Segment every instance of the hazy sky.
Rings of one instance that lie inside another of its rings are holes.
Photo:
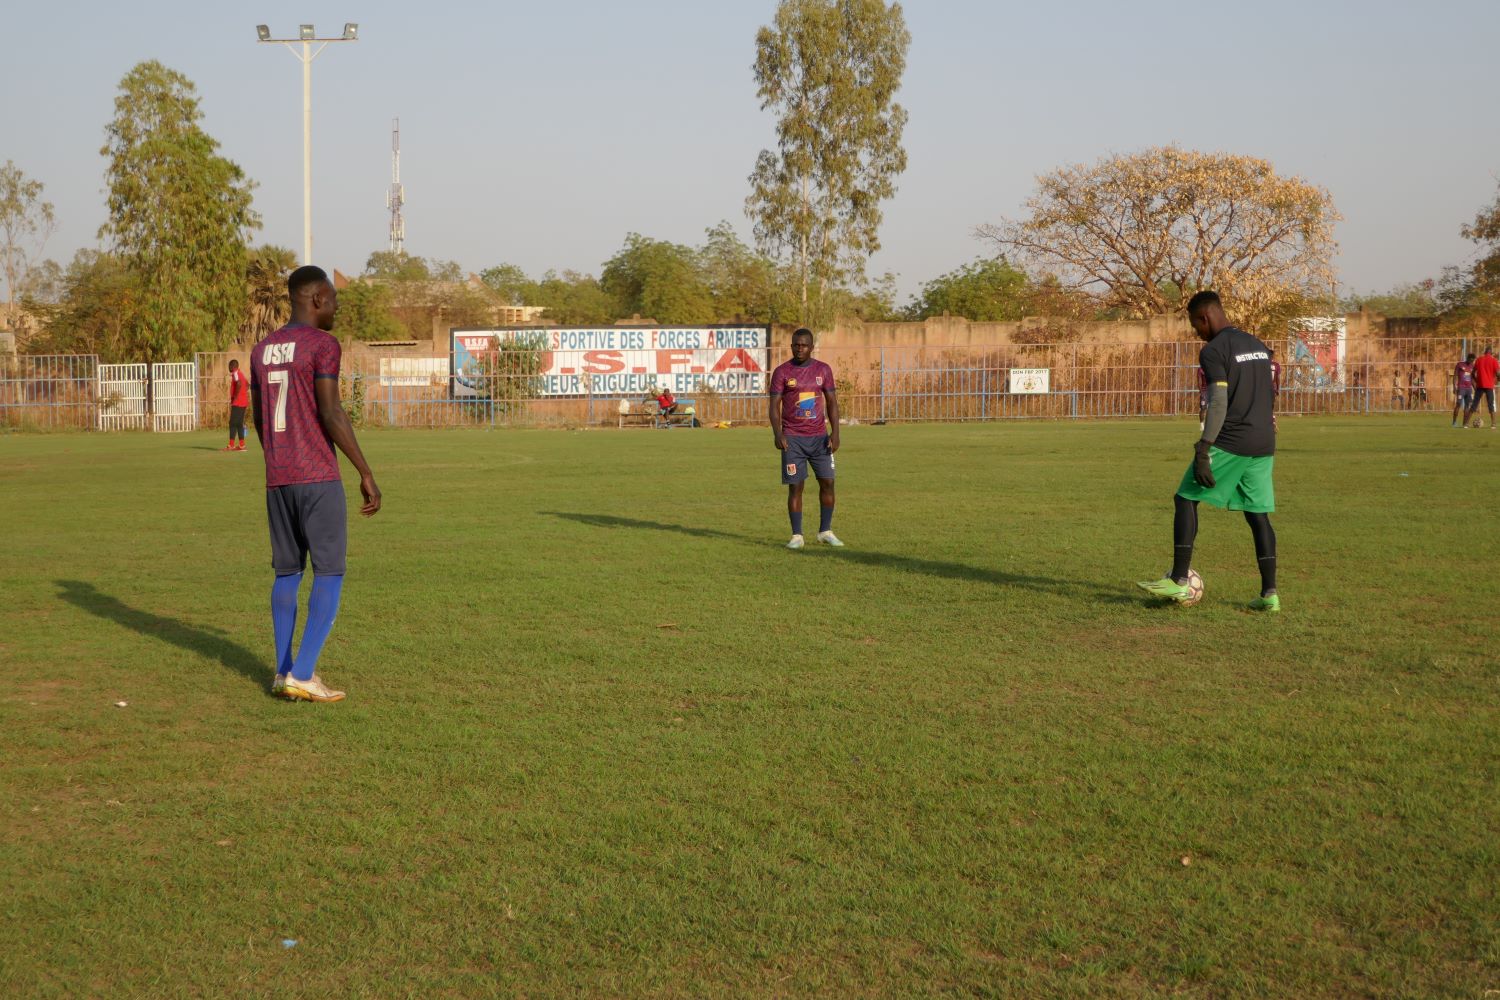
[[[126,4],[56,0],[9,6],[0,23],[8,43],[0,77],[0,155],[43,183],[60,221],[46,254],[65,263],[79,247],[94,246],[104,216],[102,143],[119,80],[136,62],[155,57],[196,82],[207,130],[258,185],[255,202],[265,224],[257,239],[302,249],[300,65],[283,47],[255,43],[257,22],[286,38],[304,21],[337,35],[346,20],[360,23],[360,41],[331,46],[313,64],[314,262],[355,274],[387,238],[391,119],[400,117],[408,252],[456,260],[470,271],[509,261],[535,277],[548,267],[597,273],[630,232],[697,245],[705,228],[727,218],[749,239],[743,204],[757,151],[773,142],[773,121],[758,108],[751,72],[754,31],[771,20],[775,0],[553,0],[549,3],[226,2],[149,0]],[[1018,213],[1038,174],[1058,166],[1165,143],[1258,156],[1329,189],[1345,220],[1338,230],[1343,291],[1375,291],[1431,276],[1472,254],[1457,229],[1495,198],[1500,161],[1493,46],[1500,33],[1500,4],[1491,0],[1270,0],[1258,3],[913,1],[904,6],[913,41],[900,100],[908,108],[908,168],[889,204],[871,274],[895,272],[903,295],[987,251],[972,235],[974,225]]]

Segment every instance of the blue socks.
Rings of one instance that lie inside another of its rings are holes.
[[[276,576],[271,593],[271,605],[276,656],[276,672],[283,675],[293,670],[293,659],[291,649],[298,611],[298,590],[304,574],[299,573]]]
[[[318,658],[332,628],[339,606],[343,579],[343,575],[315,575],[310,595],[308,615],[301,642],[292,670],[292,676],[299,681],[309,680],[314,674]]]
[[[793,535],[801,535],[803,532],[803,519],[801,511],[789,512],[789,516]]]
[[[308,680],[313,676],[318,658],[332,628],[339,607],[343,575],[316,575],[311,590],[308,614],[300,648],[294,658],[292,652],[292,642],[298,615],[298,592],[304,573],[276,576],[271,595],[271,604],[276,655],[277,673],[283,675],[290,673],[298,680]]]

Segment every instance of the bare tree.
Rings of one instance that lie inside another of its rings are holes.
[[[1104,306],[1139,318],[1177,310],[1196,291],[1210,287],[1224,294],[1242,323],[1254,325],[1285,309],[1289,303],[1328,297],[1335,283],[1333,226],[1340,218],[1327,191],[1296,177],[1280,177],[1268,161],[1245,156],[1184,150],[1169,146],[1062,168],[1038,178],[1038,189],[1025,204],[1027,218],[977,226],[976,233],[1014,261],[1098,296]]]

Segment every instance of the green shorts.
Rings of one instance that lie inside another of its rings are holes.
[[[1190,500],[1205,501],[1218,508],[1256,513],[1271,513],[1275,511],[1273,477],[1274,456],[1247,457],[1233,454],[1210,445],[1209,453],[1216,486],[1204,487],[1197,483],[1190,463],[1176,494]]]

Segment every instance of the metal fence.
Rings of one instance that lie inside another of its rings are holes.
[[[824,348],[816,354],[835,369],[841,416],[862,422],[920,422],[1196,416],[1198,411],[1197,342],[1137,344],[1064,343],[976,347]],[[547,397],[544,377],[525,373],[523,351],[492,366],[503,374],[455,379],[447,374],[447,358],[384,357],[368,351],[346,353],[340,388],[346,410],[364,427],[618,426],[620,407],[643,404],[648,394]],[[1456,361],[1483,348],[1455,338],[1349,339],[1334,356],[1314,359],[1285,342],[1271,342],[1284,366],[1277,410],[1284,414],[1355,414],[1450,411],[1454,403],[1451,374]],[[14,357],[0,363],[0,423],[38,428],[95,427],[110,404],[98,391],[97,360],[91,357]],[[692,385],[675,393],[701,423],[766,423],[767,405],[763,391],[723,394]],[[198,427],[224,427],[228,419],[228,360],[249,364],[246,353],[198,354],[193,399]],[[1019,370],[1045,370],[1046,392],[1013,392],[1012,375]],[[581,354],[554,361],[586,372],[590,360]],[[787,359],[784,348],[771,351],[771,367]]]
[[[0,355],[0,427],[12,429],[57,430],[81,430],[95,428],[98,411],[98,359],[92,355]]]

